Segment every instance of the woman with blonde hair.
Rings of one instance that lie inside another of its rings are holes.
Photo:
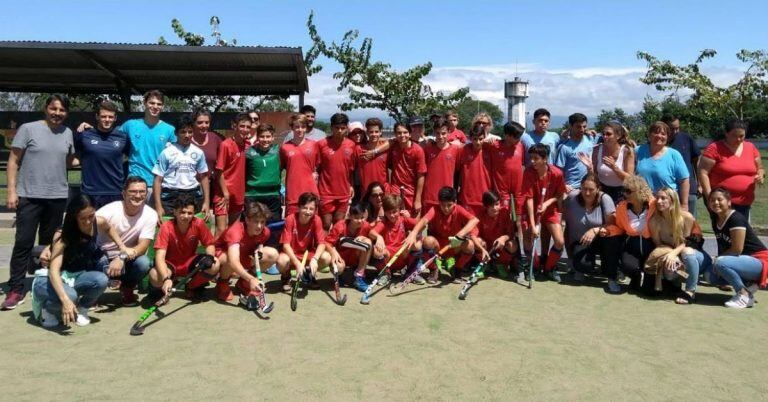
[[[656,192],[656,212],[649,221],[651,236],[656,248],[649,258],[646,265],[662,274],[665,279],[672,280],[685,279],[685,290],[679,293],[674,303],[681,304],[692,304],[695,300],[696,287],[701,269],[711,264],[711,258],[702,250],[703,240],[701,229],[692,214],[681,208],[677,192],[667,186]],[[659,283],[660,277],[655,279]]]

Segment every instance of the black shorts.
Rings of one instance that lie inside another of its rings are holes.
[[[166,215],[170,215],[173,213],[174,205],[179,196],[186,194],[189,194],[193,196],[195,200],[195,211],[197,212],[201,210],[203,198],[201,189],[199,187],[195,189],[185,190],[180,190],[163,188],[161,191],[161,200],[162,206]]]
[[[282,219],[282,213],[283,211],[282,198],[278,195],[274,196],[251,197],[245,196],[246,204],[251,201],[259,202],[263,204],[271,211],[272,215],[268,220],[267,223],[271,223],[283,220]]]

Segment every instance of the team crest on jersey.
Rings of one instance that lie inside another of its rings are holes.
[[[93,139],[89,142],[93,145],[95,145],[99,143],[99,141],[95,139]]]
[[[453,160],[454,158],[455,157],[451,154],[446,154],[445,157],[446,160]]]
[[[348,148],[344,149],[344,152],[345,156],[350,156],[352,154],[352,150]]]
[[[190,157],[192,160],[196,160],[199,159],[199,155],[196,153],[192,153],[190,156]],[[239,152],[238,155],[239,157]]]
[[[293,151],[289,151],[288,154],[289,157],[291,157],[295,155],[295,152]]]
[[[120,141],[114,141],[113,144],[115,148],[119,148],[121,144]]]

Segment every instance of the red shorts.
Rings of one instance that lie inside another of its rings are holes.
[[[414,207],[415,195],[407,193],[401,193],[402,203],[402,208],[408,211],[411,215],[411,217],[415,218],[421,214],[421,210],[417,211]]]
[[[331,199],[327,200],[321,199],[320,204],[320,213],[323,215],[336,213],[334,212],[338,211],[342,211],[346,212],[349,206],[349,202],[350,198],[345,198],[343,199]]]
[[[398,271],[402,269],[414,259],[412,257],[408,251],[403,251],[399,257],[391,266],[390,271]],[[380,271],[383,270],[389,260],[396,254],[400,247],[386,246],[388,256],[384,259],[380,261],[376,264],[376,269]]]
[[[214,209],[214,216],[225,216],[233,214],[241,213],[244,209],[244,204],[234,204],[233,198],[230,198],[229,205],[225,207],[220,206],[219,202],[221,198],[215,195],[213,199]]]
[[[176,266],[167,262],[167,267],[171,270],[172,274],[172,278],[177,279],[183,278],[188,275],[191,263],[198,255],[194,255],[182,264]],[[196,286],[199,286],[206,283],[212,279],[212,277],[202,271],[198,271],[189,281],[187,286],[190,287],[190,284],[199,284]]]
[[[561,213],[557,212],[546,211],[541,217],[540,222],[542,225],[549,224],[561,224]],[[526,213],[526,215],[521,216],[521,225],[523,230],[528,230],[530,227],[528,218]]]
[[[513,260],[513,256],[506,248],[502,248],[498,253],[500,255],[496,258],[495,263],[502,264],[508,264],[512,262]],[[475,255],[480,259],[481,255],[478,251]]]
[[[339,254],[344,261],[347,267],[351,267],[356,268],[359,262],[359,258],[361,251],[347,248],[341,247],[336,250],[338,250]]]

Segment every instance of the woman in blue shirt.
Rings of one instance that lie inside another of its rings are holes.
[[[648,143],[638,147],[636,154],[637,165],[635,170],[636,174],[644,178],[654,193],[662,188],[667,187],[673,189],[678,193],[681,206],[687,211],[690,184],[689,179],[690,174],[680,153],[676,150],[667,146],[669,128],[665,123],[658,121],[649,126]]]

